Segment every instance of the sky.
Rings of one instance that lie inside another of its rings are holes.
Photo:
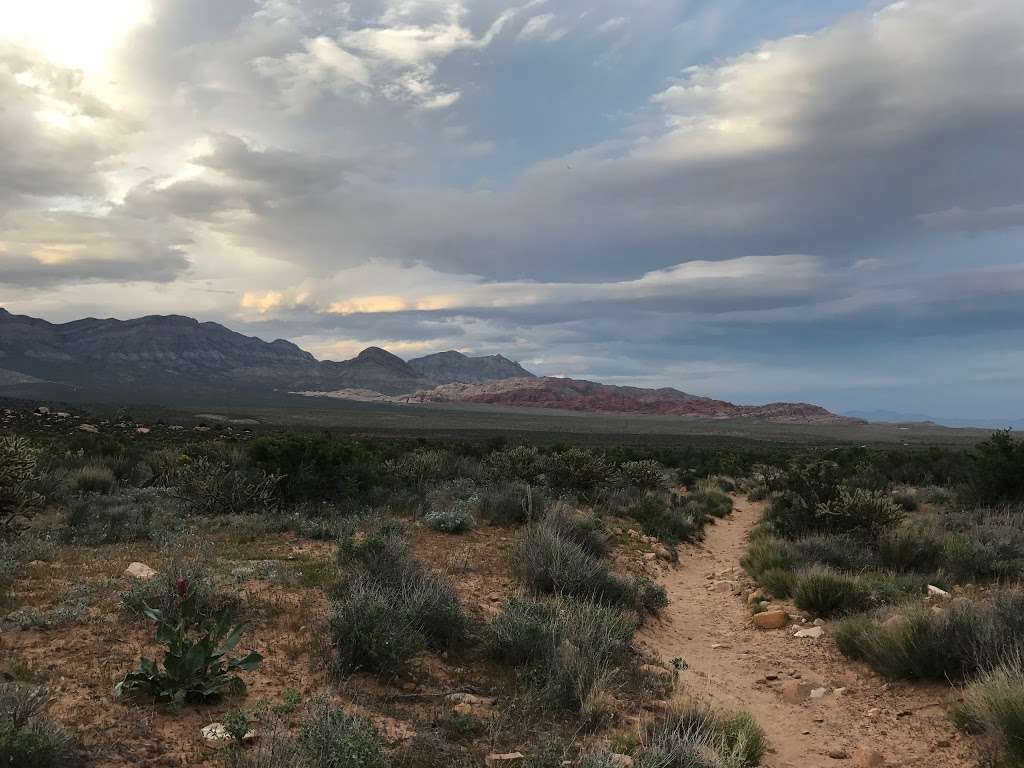
[[[521,0],[32,0],[0,0],[0,307],[52,320],[182,313],[267,339],[288,338],[324,359],[345,359],[374,344],[407,358],[447,349],[509,356],[536,373],[644,386],[670,386],[739,402],[810,401],[837,411],[885,408],[945,417],[1024,418],[1024,19],[1019,0]]]

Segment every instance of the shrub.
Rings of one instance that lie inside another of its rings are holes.
[[[409,658],[426,648],[442,650],[463,639],[467,633],[468,625],[452,586],[442,577],[426,571],[411,556],[399,525],[385,518],[371,517],[362,520],[362,528],[350,527],[352,531],[339,545],[339,561],[355,569],[355,573],[342,584],[332,603],[330,629],[338,655],[335,668],[338,673],[345,674],[364,669],[385,677],[394,677],[405,673]]]
[[[70,473],[68,480],[72,489],[84,493],[101,493],[108,494],[117,488],[117,479],[112,469],[104,463],[93,461]]]
[[[759,583],[772,596],[779,599],[789,598],[795,590],[798,576],[796,572],[788,569],[772,568],[761,572],[758,578]]]
[[[287,501],[316,500],[329,500],[348,502],[364,500],[384,479],[384,463],[376,451],[357,441],[338,440],[323,436],[310,437],[294,435],[260,437],[251,444],[250,456],[256,467],[271,476],[283,477],[277,487]]]
[[[761,576],[769,571],[780,570],[787,571],[793,568],[793,557],[788,543],[781,539],[770,536],[761,536],[751,542],[745,554],[741,560],[741,564],[747,572],[760,581]]]
[[[815,567],[798,573],[793,595],[797,607],[819,616],[828,617],[861,610],[867,607],[870,595],[865,587],[856,576],[840,573],[827,568]]]
[[[239,515],[256,514],[274,510],[277,505],[277,487],[283,477],[259,471],[246,471],[200,457],[184,465],[178,472],[177,492],[190,513],[203,516],[210,515]]]
[[[474,500],[454,501],[449,508],[432,510],[425,515],[424,521],[431,529],[447,533],[462,533],[472,529],[476,526],[476,520],[473,514],[473,509],[476,505]]]
[[[1010,656],[998,666],[986,672],[966,687],[963,693],[963,702],[953,717],[963,729],[975,734],[982,734],[988,759],[985,764],[1009,766],[1024,765],[1024,660],[1019,653]]]
[[[177,586],[179,600],[176,620],[172,620],[157,609],[146,607],[144,613],[157,624],[156,640],[167,646],[163,659],[163,669],[154,661],[144,658],[139,671],[128,674],[115,688],[115,696],[128,697],[143,693],[162,703],[202,703],[217,702],[226,694],[244,693],[245,685],[238,673],[254,669],[263,659],[255,650],[238,659],[228,656],[239,643],[245,624],[236,623],[233,611],[227,608],[216,610],[209,616],[203,615],[188,582],[182,579]]]
[[[920,504],[917,490],[907,486],[902,486],[895,488],[892,492],[892,497],[894,501],[900,508],[906,512],[911,512],[915,511],[919,508]]]
[[[164,524],[173,518],[175,503],[161,489],[132,489],[116,495],[92,495],[77,499],[71,503],[67,515],[68,528],[62,533],[65,538],[75,543],[93,545],[139,541],[149,539],[155,526]]]
[[[467,461],[446,450],[422,448],[406,452],[398,458],[385,463],[385,473],[397,484],[422,490],[430,485],[455,478],[474,474],[474,470],[468,466]]]
[[[493,451],[485,457],[481,463],[481,475],[488,481],[492,483],[500,483],[515,482],[533,485],[538,483],[542,473],[539,455],[535,447],[524,445]]]
[[[663,541],[672,544],[698,538],[705,522],[703,514],[698,517],[692,511],[686,512],[673,504],[670,497],[662,493],[646,492],[622,510],[623,515],[637,521],[646,533],[657,537]]]
[[[943,542],[943,534],[935,526],[924,523],[914,523],[883,532],[878,541],[878,556],[882,565],[900,571],[933,572],[938,566],[939,556]]]
[[[32,487],[38,478],[37,467],[37,454],[26,439],[16,436],[2,436],[0,440],[0,539],[7,538],[26,526],[27,522],[42,508],[43,499]]]
[[[624,661],[636,628],[635,620],[620,610],[587,602],[558,598],[547,601],[531,601],[514,597],[506,602],[502,611],[488,627],[485,636],[485,645],[491,657],[515,666],[531,665],[534,670],[534,683],[540,690],[545,700],[556,706],[570,708],[585,714],[614,681],[617,669]]]
[[[725,714],[716,712],[706,705],[688,699],[675,703],[669,711],[648,725],[643,738],[644,745],[640,765],[663,766],[673,768],[754,768],[759,765],[768,745],[766,736],[750,715],[745,713]]]
[[[846,619],[838,625],[835,635],[840,650],[849,657],[867,662],[874,669],[887,677],[958,680],[978,672],[994,668],[1004,658],[1021,650],[1024,633],[1024,592],[1008,590],[996,595],[991,604],[985,605],[959,601],[939,612],[921,606],[902,613],[863,614]]]
[[[82,764],[81,758],[69,737],[44,715],[49,701],[49,693],[46,689],[19,683],[6,683],[0,683],[0,765],[22,768],[74,768]]]
[[[971,456],[970,495],[974,502],[980,504],[997,504],[1002,502],[1024,500],[1024,440],[1016,440],[1009,431],[1001,431],[993,434],[991,438],[978,444]]]
[[[388,768],[390,763],[376,730],[370,722],[359,717],[350,715],[334,707],[326,700],[319,700],[308,710],[297,738],[297,743],[302,765],[307,765],[311,768]]]
[[[540,489],[525,483],[512,481],[486,487],[478,492],[480,515],[493,525],[512,525],[521,524],[544,515],[545,499]]]
[[[614,474],[614,482],[617,487],[624,488],[634,488],[646,491],[663,490],[667,484],[665,468],[656,460],[649,459],[645,460],[630,461],[620,464]]]
[[[683,499],[683,511],[690,511],[696,517],[724,518],[733,511],[733,501],[726,493],[715,488],[698,488],[697,490],[685,495]]]
[[[823,565],[838,569],[849,570],[860,570],[873,566],[876,560],[874,552],[864,543],[848,534],[830,534],[820,533],[802,537],[790,542],[789,550],[792,554],[793,565],[798,568],[815,565]]]
[[[176,622],[180,619],[179,610],[181,602],[177,586],[183,581],[189,584],[191,596],[190,608],[203,618],[208,618],[219,610],[230,609],[237,612],[240,606],[237,599],[218,595],[213,587],[210,570],[195,557],[175,557],[163,571],[153,578],[133,581],[128,590],[120,594],[121,604],[131,615],[146,616],[146,607],[155,609],[169,621]]]
[[[891,498],[883,493],[860,488],[848,489],[843,488],[832,500],[821,503],[816,509],[815,514],[824,530],[836,532],[854,533],[875,539],[884,531],[899,523],[903,516],[902,511]]]
[[[556,493],[570,493],[592,501],[610,484],[613,474],[613,469],[603,455],[581,448],[570,448],[563,451],[552,453],[543,458],[541,464],[546,485]]]
[[[542,519],[542,524],[563,538],[575,543],[588,553],[596,557],[602,557],[607,553],[608,538],[600,519],[595,516],[576,512],[571,506],[563,502],[556,502],[547,510]]]

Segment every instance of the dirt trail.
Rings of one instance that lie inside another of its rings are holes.
[[[681,657],[688,666],[680,678],[688,690],[724,708],[745,709],[755,716],[770,738],[771,750],[763,764],[768,768],[808,768],[874,765],[938,768],[963,768],[977,764],[970,757],[967,743],[948,722],[945,708],[955,695],[947,685],[889,684],[862,666],[845,661],[830,638],[827,623],[823,639],[793,638],[800,624],[778,631],[755,630],[745,598],[748,581],[739,564],[750,530],[759,517],[763,505],[738,498],[734,515],[708,528],[705,542],[700,547],[680,550],[680,564],[662,576],[671,601],[662,619],[646,626],[639,637],[642,644],[666,661]],[[823,697],[787,703],[782,691],[801,683],[828,690]],[[874,764],[864,758],[870,750],[879,753],[885,762]],[[740,597],[722,581],[734,581],[743,589]]]

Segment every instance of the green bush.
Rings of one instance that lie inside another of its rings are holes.
[[[286,435],[282,436],[265,436],[253,441],[250,450],[251,459],[257,468],[274,477],[283,477],[278,486],[286,501],[319,500],[331,500],[350,503],[364,500],[384,479],[384,463],[377,451],[357,441],[338,440],[323,436]]]
[[[485,487],[478,492],[480,515],[488,522],[495,525],[518,525],[540,517],[545,513],[545,497],[539,488],[525,483],[512,481]]]
[[[866,544],[849,534],[833,534],[819,533],[801,537],[790,542],[789,549],[792,556],[794,567],[798,568],[821,565],[843,570],[861,570],[875,565],[876,557],[874,551]]]
[[[37,461],[37,453],[26,439],[16,436],[1,436],[0,441],[0,540],[9,537],[26,526],[27,522],[42,508],[43,499],[34,489],[33,485],[38,480]]]
[[[819,505],[815,513],[822,530],[840,533],[852,533],[875,539],[886,530],[896,525],[902,520],[903,512],[891,497],[881,492],[857,488],[850,489],[842,488],[834,498]]]
[[[726,493],[716,488],[699,488],[683,497],[683,506],[684,512],[689,512],[699,519],[703,517],[718,518],[724,518],[733,511],[733,501]]]
[[[652,491],[663,490],[667,485],[666,469],[658,461],[651,459],[628,461],[619,465],[614,474],[613,481],[618,488],[634,488],[645,491]]]
[[[50,697],[46,689],[21,683],[3,682],[0,686],[0,765],[21,768],[75,768],[82,765],[82,760],[71,739],[44,714]]]
[[[620,606],[636,606],[639,600],[635,583],[611,572],[609,566],[574,541],[562,536],[558,528],[543,521],[526,527],[517,539],[513,552],[513,569],[523,584],[536,592],[572,596]]]
[[[953,716],[962,728],[970,733],[982,736],[985,763],[1010,768],[1024,764],[1024,661],[1020,654],[1012,654],[998,666],[986,672],[967,686],[963,693],[963,701]]]
[[[623,516],[636,520],[647,534],[654,536],[667,543],[674,544],[684,541],[692,541],[699,537],[706,519],[700,511],[697,518],[692,511],[686,511],[672,503],[672,498],[665,493],[646,492],[624,507],[621,512]]]
[[[476,525],[476,520],[473,511],[476,506],[475,500],[454,501],[448,508],[431,510],[424,517],[424,521],[431,529],[447,533],[462,533],[473,529]]]
[[[725,714],[717,712],[704,704],[688,700],[677,704],[666,713],[647,725],[643,742],[645,747],[640,760],[640,766],[663,766],[669,768],[757,768],[768,748],[767,736],[750,715],[745,713]]]
[[[878,556],[882,565],[903,572],[911,571],[924,572],[934,572],[938,567],[940,552],[943,545],[944,534],[933,525],[921,522],[917,522],[883,532],[878,541]]]
[[[791,596],[795,590],[798,576],[795,571],[781,568],[771,568],[760,573],[758,580],[762,587],[772,596],[778,599],[785,599]]]
[[[791,570],[793,566],[793,558],[788,541],[771,536],[761,536],[752,540],[745,554],[741,560],[741,564],[749,574],[760,581],[762,575],[769,571],[781,570],[786,571]]]
[[[608,689],[627,656],[637,623],[631,616],[613,607],[565,598],[537,601],[513,597],[506,602],[501,612],[485,631],[485,647],[493,659],[516,666],[530,666],[534,671],[533,680],[546,702],[587,714],[589,709]]]
[[[91,461],[70,474],[68,478],[69,485],[73,490],[84,493],[96,493],[109,494],[117,488],[117,479],[111,467],[96,461]]]
[[[611,482],[614,470],[603,455],[584,448],[570,448],[565,450],[549,454],[541,459],[544,481],[556,494],[565,493],[574,494],[585,500],[594,501]]]
[[[200,516],[219,515],[239,515],[260,514],[277,509],[277,487],[283,478],[257,470],[237,469],[199,456],[178,469],[176,492],[189,512]]]
[[[862,610],[868,606],[870,594],[858,577],[821,567],[816,567],[798,572],[793,593],[794,601],[798,608],[819,616],[828,617]]]
[[[143,658],[139,671],[130,673],[114,688],[116,697],[131,697],[142,693],[161,703],[216,703],[225,695],[245,693],[245,685],[238,673],[256,668],[263,661],[259,653],[251,651],[243,657],[233,658],[229,656],[240,641],[245,625],[237,622],[234,612],[226,607],[208,615],[202,614],[194,591],[185,579],[177,584],[178,603],[174,620],[152,607],[144,607],[144,613],[157,624],[156,640],[166,646],[162,667],[156,662]]]
[[[1016,440],[1009,431],[1001,431],[993,434],[991,438],[978,444],[972,454],[969,488],[970,499],[976,504],[989,505],[1024,500],[1024,440]]]
[[[67,512],[67,528],[61,532],[64,539],[72,543],[96,546],[97,545],[150,540],[154,528],[173,522],[177,505],[162,489],[146,488],[142,489],[129,489],[116,495],[91,495],[76,499],[70,505]]]
[[[468,630],[468,622],[459,604],[453,587],[443,578],[427,571],[411,557],[400,526],[386,518],[371,517],[352,524],[339,546],[339,560],[355,572],[342,583],[333,598],[329,622],[333,643],[338,651],[334,670],[343,675],[362,669],[386,677],[396,677],[405,673],[409,658],[425,649],[443,650],[464,639]]]
[[[483,478],[493,484],[514,482],[529,485],[535,485],[539,483],[542,475],[541,459],[535,447],[522,445],[493,451],[485,457],[481,463],[481,473]]]
[[[892,611],[875,615],[864,614],[847,618],[837,626],[835,636],[841,651],[849,657],[867,662],[877,672],[891,678],[909,678],[958,680],[995,667],[1007,656],[1021,651],[1024,635],[1024,592],[1009,589],[996,595],[989,605],[958,601],[940,612],[923,606],[897,613]]]

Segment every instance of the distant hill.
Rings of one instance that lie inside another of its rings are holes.
[[[589,381],[535,376],[517,363],[499,355],[470,357],[453,350],[405,361],[384,349],[372,346],[346,361],[321,361],[292,343],[281,339],[270,342],[238,333],[221,325],[181,316],[150,316],[126,321],[91,318],[60,324],[0,310],[0,391],[12,395],[46,391],[46,398],[55,396],[54,388],[138,402],[157,402],[216,395],[298,393],[356,400],[416,403],[473,403],[585,411],[659,414],[714,418],[756,418],[800,422],[854,422],[814,405],[790,402],[747,407],[671,389],[649,389],[605,385]]]
[[[836,415],[819,406],[802,403],[775,403],[754,406],[738,405],[724,401],[685,393],[672,388],[649,389],[609,385],[583,380],[549,377],[531,377],[508,379],[478,384],[452,383],[392,399],[403,402],[424,403],[471,403],[580,411],[672,415],[716,419],[739,418],[755,418],[806,423],[860,423],[860,420]]]
[[[862,419],[870,422],[893,423],[931,423],[946,427],[963,428],[977,428],[999,430],[1003,429],[1024,430],[1024,419],[972,418],[956,418],[934,417],[916,413],[908,413],[884,410],[875,410],[871,411],[846,411],[843,415]]]
[[[485,357],[469,357],[457,351],[448,351],[409,360],[408,365],[423,376],[439,384],[461,383],[475,383],[514,378],[534,378],[533,374],[523,368],[517,363],[506,358],[499,354]]]

